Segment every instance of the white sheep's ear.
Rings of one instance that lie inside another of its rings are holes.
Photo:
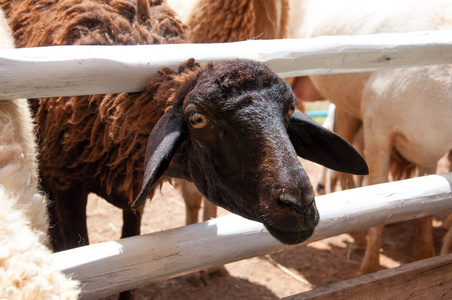
[[[341,172],[362,175],[368,175],[368,166],[360,154],[345,140],[334,132],[323,127],[306,115],[297,110],[290,116],[288,131],[289,137],[296,151],[298,156],[320,164],[328,168]]]
[[[136,209],[144,203],[150,189],[163,174],[168,167],[174,154],[176,153],[181,144],[185,141],[188,136],[184,119],[177,115],[173,109],[172,109],[159,119],[159,120],[151,132],[147,144],[145,159],[145,170],[142,188],[138,196],[132,205],[132,208]]]

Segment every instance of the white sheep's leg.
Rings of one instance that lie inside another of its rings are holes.
[[[415,260],[419,260],[435,256],[435,253],[433,239],[433,216],[429,216],[427,217],[418,219],[415,238],[414,255]],[[429,168],[419,168],[419,175],[421,176],[428,175],[436,173],[436,166],[433,166]]]
[[[384,125],[372,123],[372,118],[363,118],[368,121],[364,123],[364,152],[369,169],[369,183],[370,185],[388,182],[390,154],[392,149],[392,138],[384,129]],[[384,225],[370,228],[368,232],[367,246],[361,267],[359,271],[360,274],[367,274],[375,272],[380,269],[380,263],[379,259],[380,255],[381,241]]]
[[[435,253],[433,239],[433,216],[427,216],[429,217],[419,218],[417,221],[414,249],[414,259],[419,260],[435,256]]]
[[[443,238],[443,243],[441,249],[440,254],[452,253],[452,213],[450,213],[444,223],[444,226],[449,229]]]
[[[372,273],[380,270],[380,254],[381,242],[384,225],[373,227],[368,230],[367,245],[364,257],[358,274],[362,275]]]
[[[367,245],[364,257],[359,272],[360,275],[363,275],[379,271],[380,269],[380,260],[379,258],[380,254],[381,242],[384,225],[373,227],[368,230],[368,236]]]

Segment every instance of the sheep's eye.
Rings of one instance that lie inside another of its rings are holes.
[[[295,103],[292,103],[290,107],[289,106],[288,115],[290,116],[294,113],[296,108]]]
[[[195,129],[202,129],[207,126],[208,122],[207,118],[202,114],[198,113],[193,113],[193,114],[189,116],[188,120],[190,125]]]

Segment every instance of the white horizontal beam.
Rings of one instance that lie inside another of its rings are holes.
[[[244,219],[235,215],[228,216],[202,223],[135,237],[77,248],[53,254],[57,267],[66,273],[72,274],[83,283],[82,295],[84,299],[97,299],[103,296],[206,268],[272,252],[288,248],[271,237],[262,224]],[[320,216],[320,221],[313,235],[306,243],[345,233],[378,225],[396,222],[444,212],[452,209],[452,173],[444,175],[434,175],[339,192],[317,197],[316,201]]]
[[[64,46],[0,50],[0,100],[20,98],[29,98],[126,92],[135,92],[143,90],[150,78],[156,75],[158,70],[164,67],[175,67],[190,58],[194,58],[199,62],[215,62],[227,59],[247,58],[263,62],[283,77],[318,74],[371,71],[377,69],[416,66],[430,64],[452,63],[452,31],[430,31],[410,33],[390,33],[361,36],[335,36],[306,39],[262,40],[253,40],[242,42],[222,44],[193,44],[130,46]]]

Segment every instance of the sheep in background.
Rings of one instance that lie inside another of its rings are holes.
[[[270,39],[285,38],[287,35],[287,28],[289,9],[289,0],[199,0],[195,7],[191,12],[187,24],[191,30],[191,36],[190,41],[198,43],[217,43],[241,41],[249,39]]]
[[[332,130],[350,142],[362,155],[364,146],[362,122],[340,109],[336,109],[334,104],[330,104],[330,108],[334,106],[334,110],[329,109],[327,119],[329,123],[327,128]],[[358,176],[334,171],[323,168],[318,182],[317,191],[320,194],[330,193],[335,191],[338,180],[342,189],[343,190],[362,186],[366,178],[363,176]],[[392,180],[394,181],[411,178],[416,174],[416,166],[412,163],[404,159],[398,152],[393,149],[391,152],[390,161],[390,170],[389,174]]]
[[[350,116],[363,121],[365,156],[368,161],[370,170],[369,185],[388,181],[391,152],[395,149],[400,156],[416,165],[421,175],[435,173],[437,161],[452,148],[451,123],[452,102],[448,101],[452,92],[452,65],[441,65],[350,74],[311,76],[315,86],[325,97]],[[450,29],[452,25],[452,2],[447,0],[436,0],[432,2],[417,0],[385,1],[381,2],[356,0],[334,1],[303,0],[305,1],[292,1],[293,6],[291,23],[293,31],[292,37],[313,37],[323,35],[353,35],[386,32],[403,32],[421,30],[433,30]],[[369,230],[368,244],[360,273],[369,273],[379,270],[379,254],[382,226]],[[415,257],[419,259],[434,255],[431,232],[432,226],[431,217],[420,220],[420,230],[416,245]]]
[[[157,78],[151,80],[144,92],[43,99],[34,99],[34,104],[42,165],[40,173],[49,196],[55,203],[51,210],[53,221],[52,239],[57,250],[78,246],[80,240],[88,242],[86,223],[86,204],[88,192],[93,192],[122,209],[131,217],[135,217],[137,226],[122,236],[139,233],[140,213],[134,210],[143,204],[155,182],[162,176],[179,178],[193,181],[198,189],[213,203],[245,217],[263,223],[272,235],[284,243],[293,244],[299,243],[310,236],[318,221],[318,214],[314,202],[314,194],[308,178],[298,161],[297,155],[345,172],[367,173],[367,166],[359,154],[340,137],[326,130],[295,109],[295,98],[289,86],[262,64],[246,60],[236,60],[201,66],[190,59],[176,70],[164,69]],[[40,1],[37,6],[33,1],[3,1],[2,5],[7,11],[18,45],[24,47],[64,44],[105,44],[168,43],[185,41],[185,28],[162,1],[138,1],[137,5],[127,1]]]
[[[181,17],[182,21],[188,25],[191,31],[190,42],[199,43],[218,43],[242,41],[250,39],[277,39],[286,37],[289,11],[289,0],[177,0],[167,0],[168,5]]]
[[[48,241],[46,232],[48,224],[46,208],[46,198],[41,195],[37,187],[37,166],[35,154],[35,143],[33,133],[33,126],[27,101],[23,100],[6,100],[0,101],[0,243],[0,299],[77,299],[79,293],[78,282],[71,280],[57,270],[53,263],[51,253],[47,246]],[[0,49],[14,48],[14,41],[3,12],[0,9]]]

